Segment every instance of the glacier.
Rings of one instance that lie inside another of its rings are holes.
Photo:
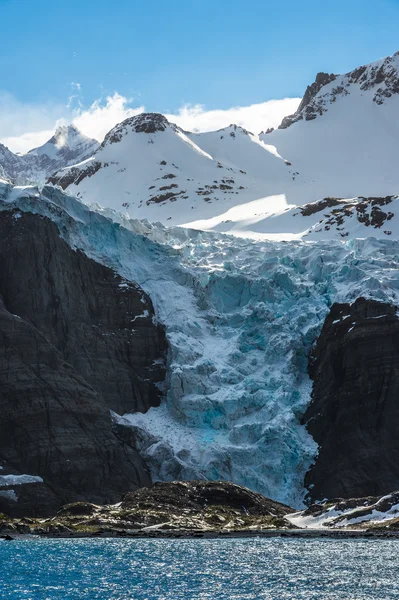
[[[399,300],[399,242],[393,239],[346,239],[342,241],[301,241],[279,242],[250,240],[212,232],[199,231],[134,220],[112,210],[86,204],[52,186],[19,188],[0,183],[0,210],[30,211],[52,219],[69,245],[113,269],[128,280],[134,280],[150,295],[158,318],[166,328],[169,350],[165,399],[160,406],[142,414],[113,415],[114,419],[134,428],[139,449],[149,466],[154,480],[195,479],[224,479],[233,481],[297,508],[303,507],[306,493],[303,480],[317,453],[317,445],[299,422],[310,400],[311,384],[307,371],[308,355],[333,302],[351,302],[361,295],[397,304]]]

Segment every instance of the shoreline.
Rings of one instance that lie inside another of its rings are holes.
[[[175,531],[156,530],[150,531],[127,530],[96,532],[97,533],[87,532],[24,534],[20,533],[0,535],[0,540],[7,541],[15,541],[39,539],[155,539],[234,539],[257,538],[274,538],[281,537],[285,538],[314,539],[320,538],[331,539],[365,539],[369,538],[376,539],[399,538],[399,531],[353,530],[298,529],[267,530],[223,531],[219,532],[213,531],[189,531],[185,530]]]

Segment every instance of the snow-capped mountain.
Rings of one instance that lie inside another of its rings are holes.
[[[4,178],[21,185],[32,183],[43,183],[53,173],[59,169],[86,159],[94,153],[99,145],[97,141],[86,136],[73,125],[58,127],[51,139],[41,146],[31,150],[26,155],[16,155],[5,146],[0,143],[0,175]]]
[[[54,172],[54,164],[60,165],[62,164],[66,166],[84,160],[92,155],[99,148],[99,143],[95,140],[86,136],[75,125],[59,126],[53,137],[40,147],[30,150],[25,157],[26,160],[30,160],[34,157],[40,158],[40,162],[43,166],[43,170],[47,172]]]
[[[74,126],[60,127],[48,142],[22,156],[16,155],[0,145],[0,176],[18,183],[43,182],[48,176],[50,182],[59,185],[88,204],[123,211],[128,217],[221,232],[228,232],[247,237],[277,239],[325,239],[374,235],[381,237],[397,235],[396,214],[399,174],[396,164],[399,147],[399,53],[343,75],[320,73],[307,89],[296,113],[285,118],[278,129],[258,136],[234,125],[209,133],[191,133],[184,131],[157,113],[142,114],[125,120],[110,131],[101,145],[80,133]]]
[[[0,143],[0,174],[2,179],[17,182],[22,184],[25,183],[24,172],[31,169],[29,167],[22,157],[13,153],[4,145]]]
[[[333,195],[347,198],[362,195],[384,195],[395,192],[394,188],[398,185],[396,162],[399,124],[397,117],[399,106],[399,54],[359,68],[345,75],[333,75],[319,74],[314,84],[307,89],[296,114],[284,119],[279,129],[260,137],[266,142],[275,146],[280,154],[290,161],[309,190],[307,201],[312,201],[325,195]]]
[[[191,134],[184,131],[161,115],[154,113],[145,113],[126,120],[110,131],[93,157],[73,167],[64,169],[49,179],[88,203],[96,203],[107,207],[112,197],[112,208],[123,211],[132,217],[179,224],[205,218],[209,218],[229,210],[233,205],[245,203],[263,196],[272,185],[278,191],[281,181],[288,183],[290,177],[284,161],[254,135],[239,127],[233,126],[208,134]]]
[[[317,74],[315,81],[307,88],[304,96],[297,110],[294,114],[284,118],[278,129],[285,129],[299,120],[313,120],[322,115],[336,102],[337,98],[349,95],[353,84],[357,84],[362,94],[371,91],[371,99],[378,105],[384,104],[386,100],[399,93],[398,69],[399,61],[399,51],[391,57],[387,57],[365,66],[359,67],[344,75],[327,74],[322,72]]]
[[[396,203],[384,202],[384,198],[397,195],[399,187],[399,172],[397,168],[397,158],[399,154],[399,53],[392,56],[358,68],[344,75],[319,73],[314,83],[308,87],[296,113],[284,119],[278,130],[259,135],[261,140],[272,147],[288,163],[292,178],[288,185],[281,185],[285,209],[257,215],[250,223],[238,220],[233,226],[242,233],[254,236],[287,239],[309,236],[314,239],[339,238],[343,235],[357,237],[395,235]],[[345,204],[345,211],[335,207],[323,212],[312,211],[307,219],[308,210],[302,211],[296,207],[315,203],[322,210],[324,203],[331,204],[330,198],[338,199],[341,207]],[[368,197],[371,210],[377,211],[376,204],[387,217],[368,221],[360,217]],[[214,229],[223,230],[222,220],[218,219],[208,223]],[[341,215],[337,222],[328,223],[332,213]],[[359,210],[351,211],[350,206],[357,204],[356,198],[360,198]],[[389,226],[381,223],[393,218]],[[207,223],[202,221],[201,226],[206,228]],[[361,218],[351,218],[354,214]]]
[[[348,199],[347,209],[353,198],[383,197],[397,195],[399,187],[399,172],[396,165],[399,148],[399,55],[397,54],[342,75],[319,73],[314,83],[308,87],[296,113],[284,119],[279,129],[258,136],[234,125],[212,133],[189,133],[170,123],[160,114],[145,114],[129,119],[111,130],[94,156],[81,164],[60,171],[51,180],[89,204],[98,204],[121,210],[131,217],[160,221],[169,225],[183,225],[252,237],[288,239],[306,236],[339,237],[348,231],[333,227],[326,229],[316,224],[325,218],[321,214],[317,220],[296,219],[297,207],[322,201],[326,198]],[[349,227],[349,235],[368,235],[368,230],[354,220],[355,229]],[[392,227],[376,228],[382,231],[392,231]]]

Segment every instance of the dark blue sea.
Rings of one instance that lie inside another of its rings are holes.
[[[221,540],[117,540],[109,539],[0,541],[0,598],[10,600],[182,600],[257,600],[261,599],[284,600],[363,600],[399,599],[399,540],[344,540],[322,539],[302,540],[273,538],[269,539]]]

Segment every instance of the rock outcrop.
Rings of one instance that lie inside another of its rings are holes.
[[[382,234],[390,237],[395,230],[395,206],[398,201],[398,196],[384,196],[382,197],[373,197],[341,198],[327,197],[312,203],[305,204],[294,209],[292,213],[294,217],[302,216],[307,218],[317,214],[320,220],[316,223],[308,221],[311,225],[304,237],[311,236],[328,236],[327,232],[333,233],[338,237],[344,238],[353,237],[353,231],[356,230],[356,234],[370,235],[366,229],[360,233],[359,226],[375,229],[371,235]]]
[[[169,127],[174,130],[178,130],[177,126],[169,122],[167,118],[163,115],[158,113],[141,113],[141,114],[128,118],[115,126],[111,131],[107,133],[100,147],[104,147],[110,144],[117,143],[130,131],[137,133],[153,134],[157,132],[163,132]]]
[[[314,82],[308,87],[296,112],[284,118],[278,129],[285,129],[300,120],[313,120],[325,113],[338,98],[349,95],[355,90],[361,93],[371,91],[372,101],[378,105],[382,105],[391,97],[399,94],[399,79],[398,60],[399,52],[393,55],[367,65],[359,67],[350,72],[343,75],[330,74],[321,72],[317,74]]]
[[[323,87],[332,82],[336,79],[337,75],[321,72],[317,74],[314,82],[306,88],[305,93],[297,110],[294,114],[285,117],[279,127],[279,129],[285,129],[297,121],[305,118],[305,120],[314,120],[316,117],[316,112],[312,104],[317,95]]]
[[[340,497],[347,498],[382,495],[399,488],[399,439],[397,434],[399,423],[399,321],[396,307],[386,303],[360,298],[352,304],[333,304],[310,358],[309,373],[314,382],[311,403],[303,419],[310,433],[319,445],[319,452],[314,465],[305,477],[311,500]]]
[[[187,481],[181,482],[157,483],[128,494],[116,505],[101,506],[86,502],[75,503],[64,506],[55,517],[41,522],[13,520],[0,515],[0,535],[19,533],[68,536],[83,535],[154,535],[158,536],[171,535],[249,532],[283,528],[288,529],[295,527],[285,517],[292,512],[292,508],[229,482]]]
[[[155,323],[153,307],[147,295],[133,283],[122,279],[111,270],[91,260],[82,252],[73,250],[61,239],[56,225],[47,218],[17,211],[0,212],[0,350],[0,465],[0,510],[9,514],[49,514],[66,502],[82,499],[102,503],[118,501],[122,493],[151,483],[146,466],[136,450],[117,436],[109,410],[119,413],[143,411],[160,403],[166,345],[163,328]],[[35,481],[7,479],[6,474],[35,476]]]
[[[344,499],[339,498],[324,502],[310,505],[306,510],[294,514],[288,517],[291,523],[298,526],[313,529],[327,528],[334,529],[355,529],[371,531],[399,531],[399,492],[393,492],[381,497],[366,496],[368,497]]]

